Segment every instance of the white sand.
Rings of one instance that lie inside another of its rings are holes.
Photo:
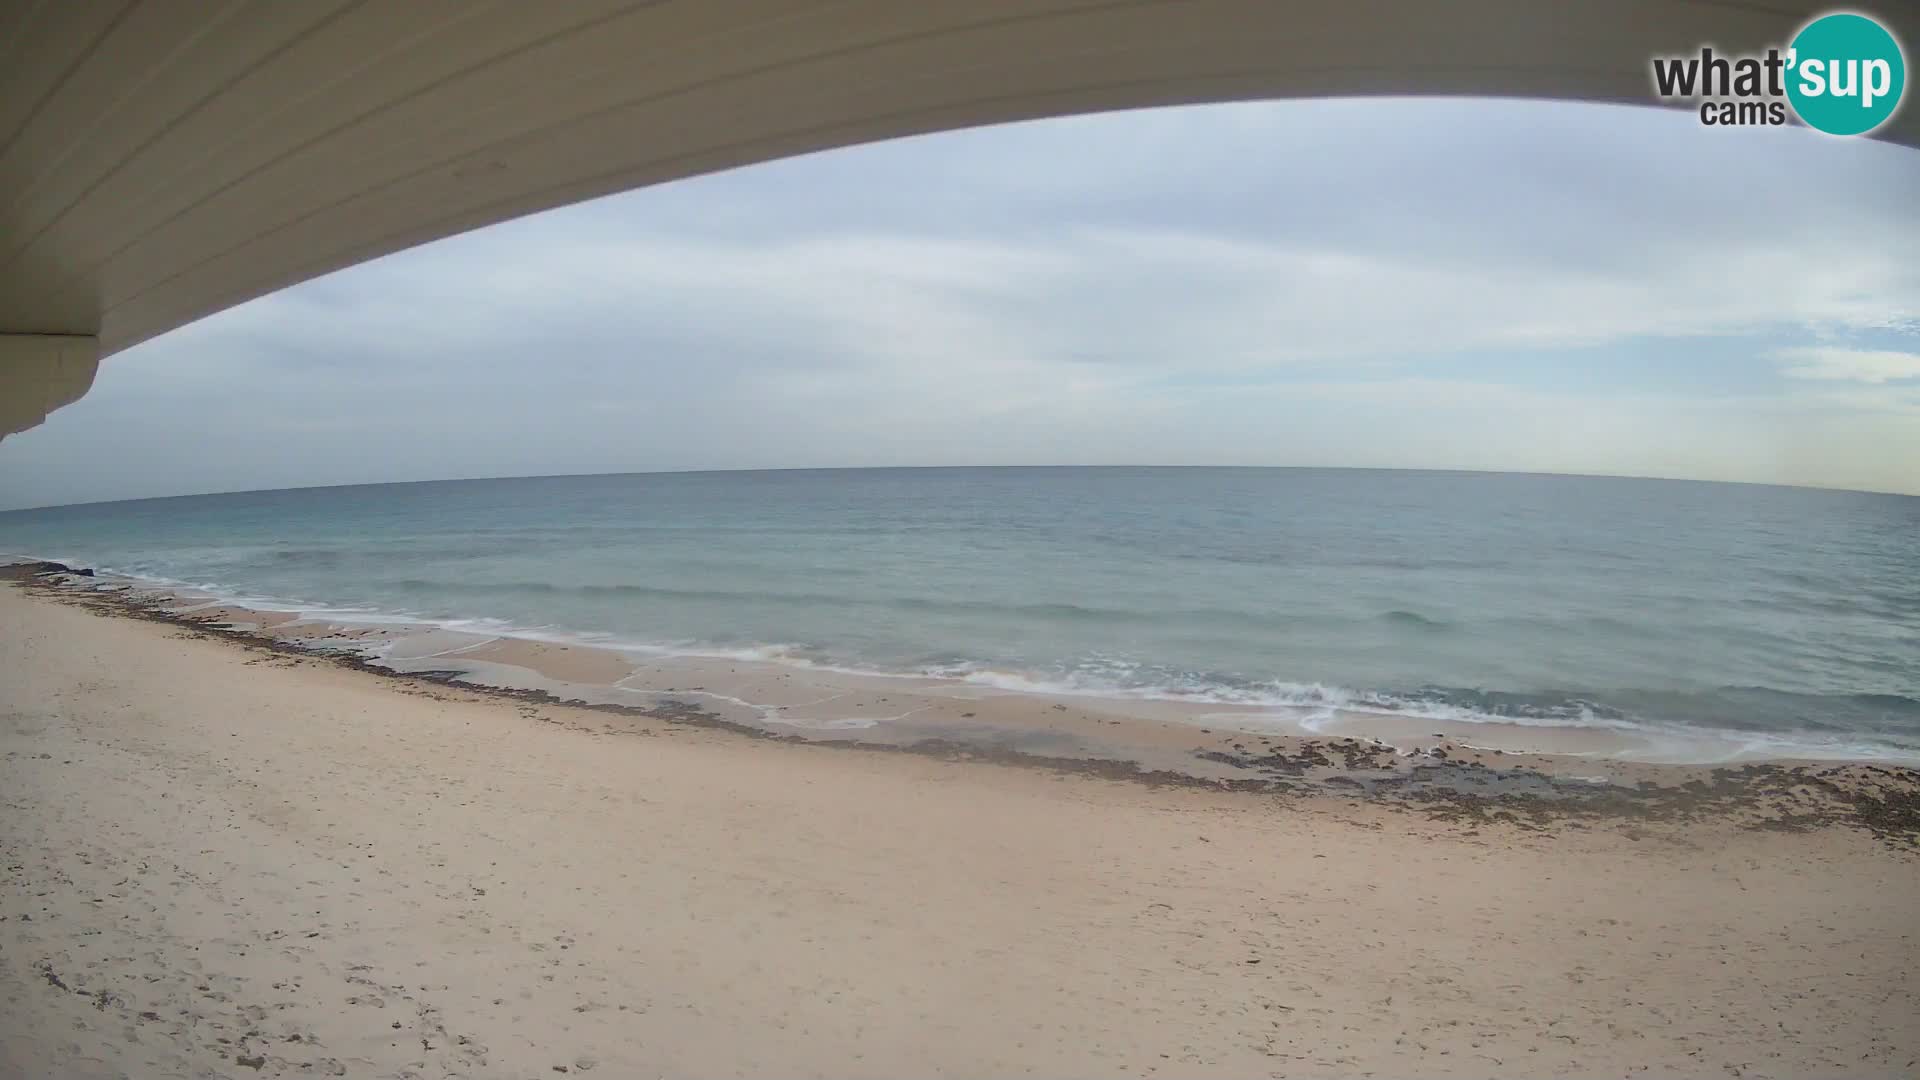
[[[1686,831],[1464,829],[1369,804],[1214,794],[868,751],[794,746],[417,687],[0,590],[0,1076],[304,1076],[805,1075],[1042,1075],[1905,1076],[1920,1056],[1920,859],[1844,827],[1796,834],[1698,826]]]

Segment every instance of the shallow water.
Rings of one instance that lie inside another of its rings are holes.
[[[1679,733],[1769,752],[1920,759],[1920,498],[1845,492],[1629,479],[1353,470],[1042,468],[648,474],[362,486],[151,500],[0,514],[0,549],[192,585],[259,605],[405,617],[476,629],[857,670],[937,674],[997,687],[1261,705],[1293,725],[1365,713],[1460,721]]]

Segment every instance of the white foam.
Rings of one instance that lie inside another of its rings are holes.
[[[849,717],[816,719],[771,715],[763,718],[766,723],[783,725],[812,730],[855,730],[873,728],[884,722],[900,719],[903,717],[874,718],[862,717]]]

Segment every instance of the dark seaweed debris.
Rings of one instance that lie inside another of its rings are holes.
[[[1476,824],[1499,822],[1540,829],[1555,821],[1611,819],[1653,823],[1682,823],[1713,818],[1745,819],[1744,828],[1797,832],[1828,825],[1856,826],[1891,844],[1920,850],[1920,770],[1864,764],[1817,765],[1764,763],[1712,770],[1707,777],[1669,786],[1645,781],[1633,787],[1573,780],[1526,767],[1488,768],[1481,762],[1452,759],[1440,751],[1427,752],[1428,763],[1401,770],[1391,768],[1393,753],[1385,748],[1348,739],[1332,743],[1309,740],[1290,750],[1262,754],[1198,751],[1195,757],[1273,776],[1302,777],[1333,766],[1332,754],[1339,754],[1346,774],[1318,778],[1320,787],[1393,798],[1442,820]]]

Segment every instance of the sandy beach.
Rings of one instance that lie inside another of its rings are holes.
[[[379,1077],[989,1075],[1908,1076],[1920,1065],[1920,857],[1886,810],[1906,793],[1881,787],[1874,814],[1795,814],[1779,784],[1676,814],[1462,814],[1461,805],[1315,791],[1239,791],[1215,780],[1157,784],[1043,763],[850,749],[393,677],[187,624],[130,618],[42,590],[0,588],[0,699],[4,813],[0,826],[0,1074],[10,1077],[337,1075]]]

